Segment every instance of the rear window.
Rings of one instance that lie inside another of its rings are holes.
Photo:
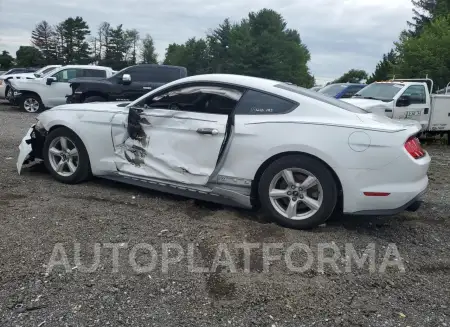
[[[85,69],[84,72],[84,76],[87,77],[106,77],[106,72],[105,70],[91,69]]]
[[[342,84],[332,84],[327,86],[326,86],[318,91],[320,93],[321,93],[334,97],[338,94],[344,90],[348,87],[348,85]]]
[[[349,111],[355,113],[368,113],[368,112],[358,107],[343,101],[334,98],[327,95],[304,88],[296,86],[283,83],[281,83],[274,86],[294,93],[295,93],[329,104],[344,110]]]
[[[170,67],[149,67],[145,69],[146,75],[147,73],[149,77],[152,82],[161,83],[167,83],[181,78],[182,77],[180,68]]]

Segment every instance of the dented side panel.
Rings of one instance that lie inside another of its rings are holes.
[[[214,170],[225,135],[228,117],[224,115],[187,112],[159,109],[148,109],[142,110],[131,108],[128,115],[116,115],[112,127],[112,135],[115,151],[117,169],[122,172],[149,178],[158,178],[182,183],[198,185],[205,185]],[[204,128],[216,130],[217,134],[201,134],[196,131]]]

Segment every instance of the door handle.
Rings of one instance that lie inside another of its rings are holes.
[[[205,134],[216,135],[220,132],[216,129],[210,128],[199,128],[198,130],[197,128],[197,133],[201,134]]]
[[[143,87],[143,89],[150,90],[153,88],[151,87]]]
[[[392,112],[392,109],[385,109],[385,112]]]

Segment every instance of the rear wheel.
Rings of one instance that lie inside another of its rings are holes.
[[[265,214],[281,225],[292,228],[301,229],[305,229],[315,227],[321,224],[329,218],[333,212],[337,202],[337,186],[332,174],[328,168],[320,161],[306,155],[290,155],[281,158],[270,164],[263,173],[260,180],[258,190],[260,203]]]
[[[90,165],[87,151],[81,139],[72,131],[66,128],[58,128],[48,134],[44,143],[43,152],[44,162],[47,169],[52,175],[56,179],[61,182],[70,184],[74,184],[82,182],[90,177]]]
[[[41,100],[38,95],[32,94],[26,94],[21,97],[19,104],[20,108],[30,113],[36,113],[41,111],[45,108]]]
[[[87,97],[84,101],[84,103],[95,102],[105,102],[106,100],[106,99],[100,96],[89,96],[91,97]]]

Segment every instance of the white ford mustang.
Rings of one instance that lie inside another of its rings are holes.
[[[22,141],[17,166],[19,174],[24,167],[42,161],[56,180],[66,183],[76,183],[84,181],[92,175],[189,197],[249,208],[258,208],[278,223],[293,228],[309,228],[322,224],[336,209],[351,214],[393,214],[405,210],[416,210],[427,187],[430,158],[415,137],[421,127],[416,121],[397,121],[368,113],[355,106],[291,84],[246,76],[211,74],[184,78],[159,87],[131,103],[93,103],[60,105],[42,113]]]

